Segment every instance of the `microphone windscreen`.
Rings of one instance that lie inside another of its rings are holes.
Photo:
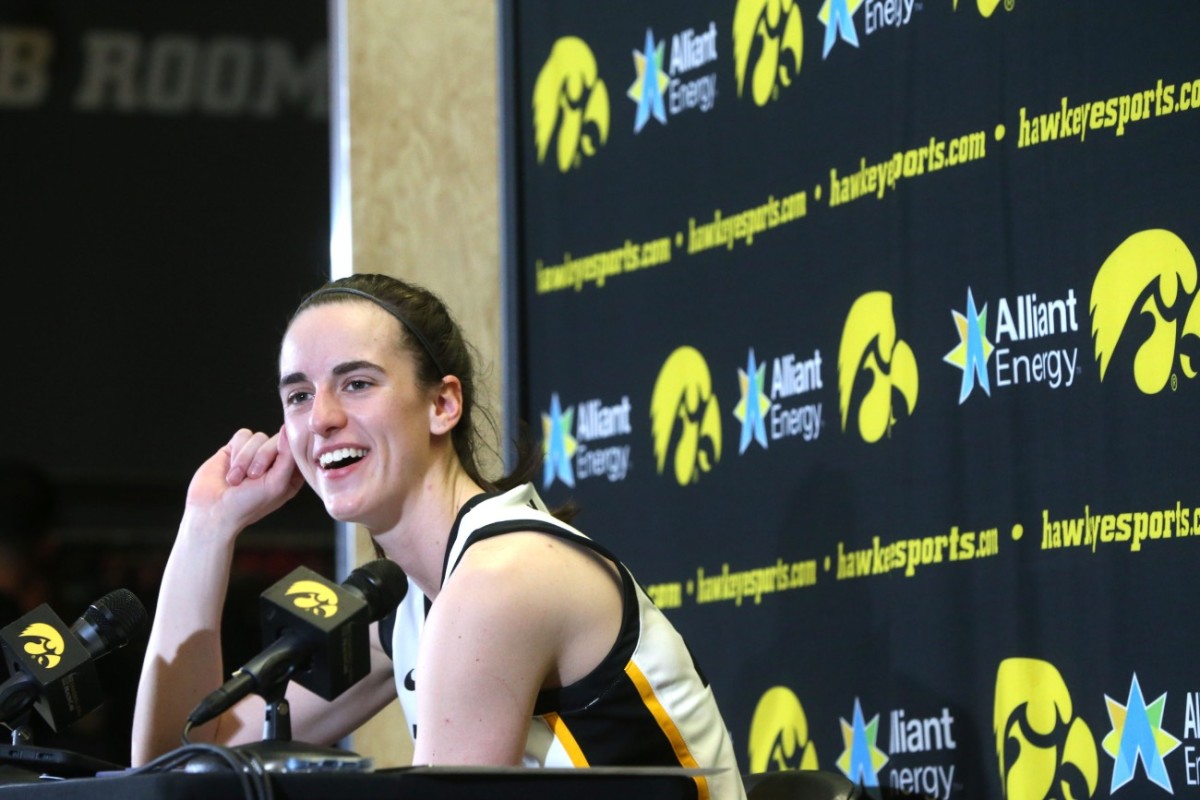
[[[128,589],[116,589],[91,604],[72,626],[71,630],[82,641],[92,657],[97,658],[126,645],[135,637],[143,633],[148,623],[148,615],[141,601]]]
[[[357,591],[367,604],[369,621],[374,622],[384,617],[397,607],[407,593],[408,584],[407,577],[400,566],[388,559],[377,559],[361,566],[352,571],[342,585]]]
[[[148,621],[148,614],[143,604],[132,592],[126,589],[116,589],[95,602],[84,611],[83,617],[89,622],[107,632],[111,631],[117,647],[123,646],[146,629]]]

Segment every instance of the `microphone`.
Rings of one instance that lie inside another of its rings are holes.
[[[32,705],[54,731],[77,720],[101,704],[104,700],[93,661],[127,644],[144,631],[149,616],[139,599],[126,589],[117,589],[91,604],[69,628],[46,604],[40,605],[0,631],[0,644],[12,676],[0,686],[0,721],[6,722],[23,715]]]
[[[368,625],[392,612],[407,593],[407,578],[399,566],[388,559],[378,559],[353,570],[342,585],[334,584],[306,567],[300,567],[260,595],[260,612],[265,649],[241,667],[223,686],[208,695],[188,716],[189,727],[208,722],[251,693],[264,694],[291,680],[330,701],[366,675],[369,670]]]

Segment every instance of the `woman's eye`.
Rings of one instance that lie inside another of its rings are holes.
[[[361,379],[355,379],[347,382],[346,387],[349,391],[360,391],[367,388],[371,385],[369,381]]]
[[[307,391],[294,391],[287,394],[285,398],[285,404],[289,406],[294,406],[307,401],[310,396]]]

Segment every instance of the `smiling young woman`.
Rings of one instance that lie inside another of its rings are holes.
[[[326,745],[350,732],[398,695],[414,734],[414,762],[446,765],[671,766],[722,768],[721,774],[695,779],[698,797],[744,798],[731,742],[711,692],[681,638],[616,557],[547,509],[522,471],[491,481],[478,468],[477,405],[471,350],[443,303],[425,290],[386,276],[362,275],[336,281],[306,297],[291,320],[280,350],[280,393],[285,423],[275,435],[242,430],[199,468],[191,484],[180,529],[166,570],[135,709],[133,762],[139,763],[171,748],[189,711],[222,680],[218,631],[235,541],[240,531],[288,501],[307,481],[333,518],[366,526],[380,552],[403,568],[411,585],[397,612],[372,628],[372,673],[330,703],[293,684],[288,689],[295,738]],[[264,712],[261,700],[249,697],[192,737],[230,744],[254,740]]]

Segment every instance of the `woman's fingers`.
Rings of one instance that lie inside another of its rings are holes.
[[[248,477],[257,478],[265,473],[279,452],[273,442],[264,432],[252,432],[247,429],[240,429],[229,442],[230,460],[230,467],[226,477],[227,484],[237,486]]]
[[[271,450],[274,455],[267,476],[268,480],[273,480],[280,488],[281,492],[289,498],[295,494],[304,483],[304,479],[295,462],[288,443],[285,429],[281,430],[269,440],[263,450]]]

